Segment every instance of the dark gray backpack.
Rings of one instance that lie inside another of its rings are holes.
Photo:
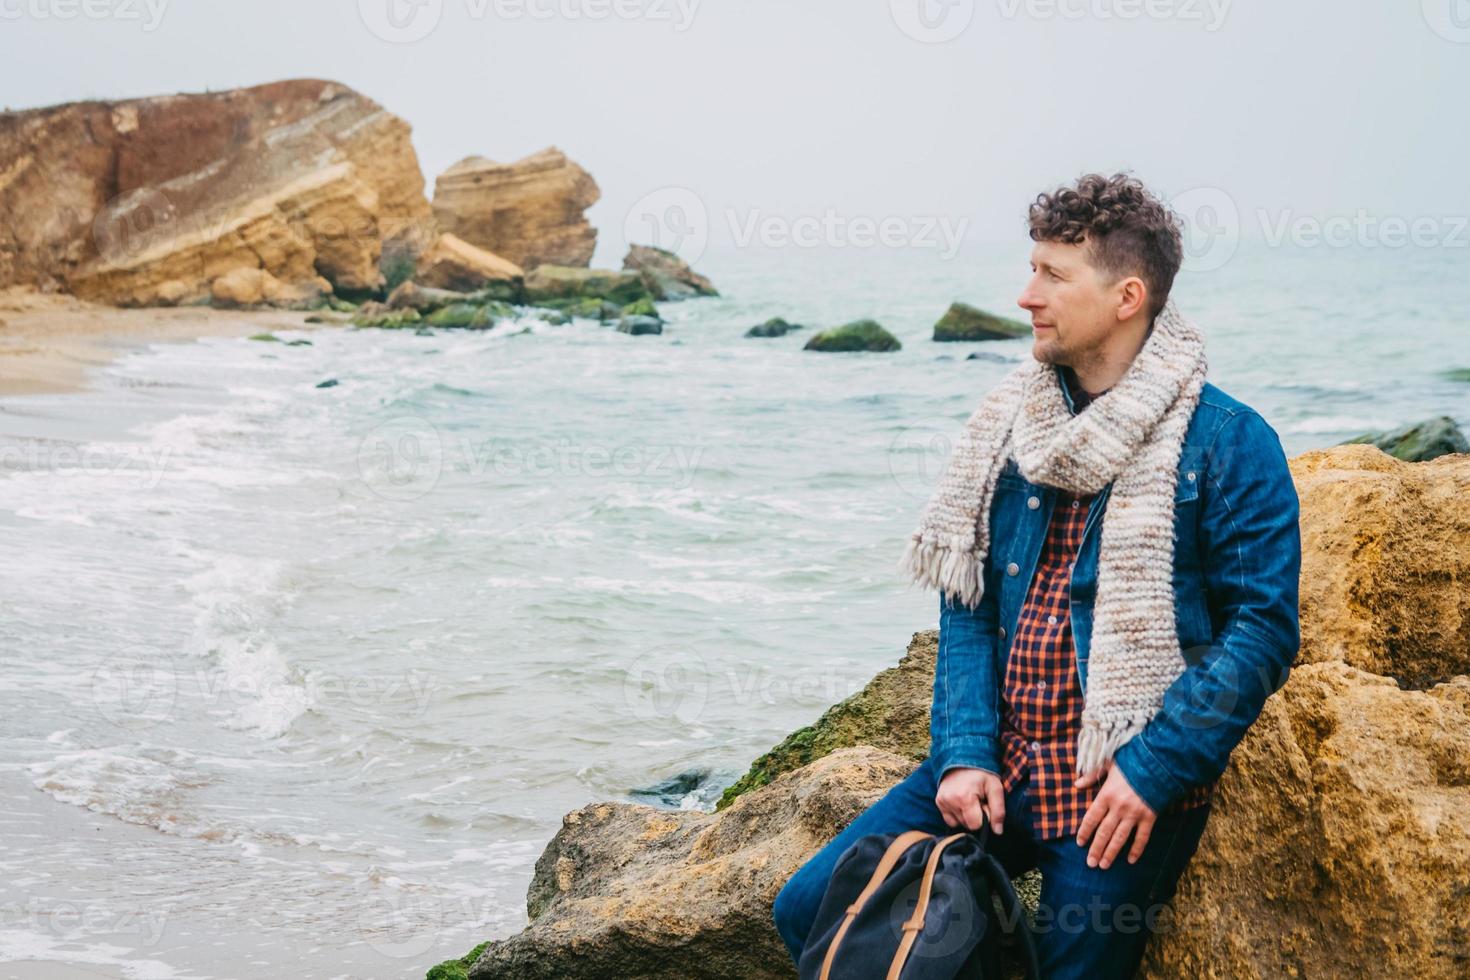
[[[1040,978],[1034,938],[1016,894],[1001,864],[986,849],[989,827],[974,833],[962,831],[941,838],[919,830],[896,834],[872,834],[857,839],[838,859],[798,963],[802,980],[1001,980],[1001,949],[1008,940],[1019,950],[1028,978]]]

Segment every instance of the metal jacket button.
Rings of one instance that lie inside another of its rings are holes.
[[[1007,574],[1011,576],[1018,575],[1019,567],[1016,563],[1012,562],[1007,565]]]
[[[1039,498],[1033,495],[1028,498],[1027,504],[1030,509],[1037,509],[1039,506]]]

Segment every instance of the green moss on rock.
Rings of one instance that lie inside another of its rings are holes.
[[[1450,416],[1440,416],[1381,432],[1371,432],[1346,440],[1342,444],[1371,444],[1399,459],[1411,462],[1426,461],[1446,454],[1470,452],[1470,443]]]
[[[993,315],[962,302],[954,302],[934,327],[933,340],[942,342],[975,341],[1029,337],[1033,332],[1031,327],[1018,321]]]
[[[746,774],[725,790],[715,809],[723,809],[742,793],[767,785],[783,773],[798,769],[841,748],[862,744],[884,749],[919,761],[927,757],[930,743],[929,718],[938,631],[928,630],[914,634],[900,664],[877,674],[864,688],[827,709],[815,723],[797,730],[769,751],[757,758]]]
[[[445,961],[430,968],[426,975],[426,980],[467,980],[470,968],[489,944],[488,941],[480,944],[463,957]]]
[[[362,305],[352,316],[352,323],[359,327],[390,329],[396,329],[413,326],[418,326],[422,318],[415,309],[392,309],[381,303],[369,302]]]
[[[656,306],[652,299],[644,297],[622,307],[621,312],[622,316],[646,316],[663,321]]]
[[[488,329],[494,326],[497,320],[514,316],[514,309],[506,304],[494,302],[486,303],[455,303],[436,310],[427,317],[425,322],[434,327],[469,329]]]
[[[848,323],[842,326],[820,332],[807,342],[804,349],[826,352],[844,352],[859,351],[888,352],[902,349],[899,340],[874,320],[863,319]]]

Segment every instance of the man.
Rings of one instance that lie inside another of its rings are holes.
[[[1043,875],[1036,934],[1045,978],[1125,978],[1134,975],[1150,935],[1167,929],[1167,904],[1200,839],[1212,805],[1212,788],[1267,697],[1284,684],[1298,648],[1299,502],[1277,434],[1258,413],[1206,381],[1202,336],[1168,299],[1183,252],[1177,218],[1134,178],[1089,174],[1030,205],[1031,277],[1017,302],[1032,315],[1033,356],[1001,380],[971,417],[903,558],[915,581],[940,589],[940,632],[927,759],[809,860],[781,890],[772,912],[782,939],[798,959],[837,858],[861,835],[920,829],[939,835],[991,825],[991,848],[1012,876],[1037,867]]]

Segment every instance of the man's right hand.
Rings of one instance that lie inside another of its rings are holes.
[[[949,770],[941,779],[935,801],[947,825],[975,831],[988,819],[993,833],[1000,835],[1003,831],[1005,810],[1003,785],[999,776],[987,770],[967,767],[960,767]]]

